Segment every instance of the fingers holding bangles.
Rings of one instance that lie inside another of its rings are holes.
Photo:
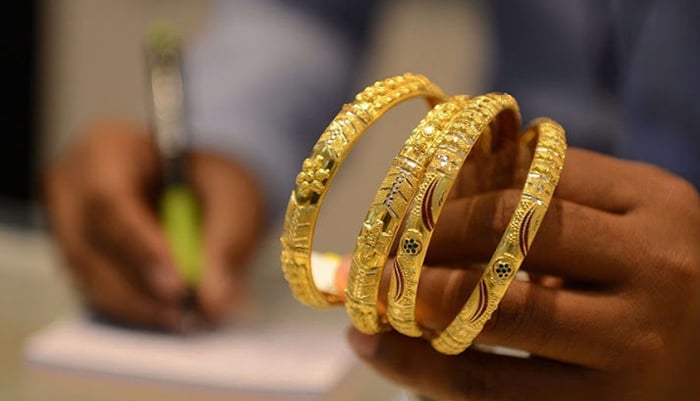
[[[463,106],[462,112],[452,116],[449,123],[440,133],[437,147],[441,150],[434,155],[418,189],[409,180],[410,188],[400,188],[396,183],[398,174],[392,168],[385,179],[365,222],[363,231],[358,238],[358,242],[350,269],[346,294],[346,306],[356,328],[362,332],[370,334],[380,332],[383,323],[377,312],[378,290],[382,269],[396,235],[397,226],[404,217],[411,198],[414,205],[402,233],[397,256],[394,263],[388,299],[388,320],[394,328],[409,336],[419,336],[423,333],[416,323],[415,308],[421,269],[436,221],[462,164],[481,133],[502,111],[509,111],[519,119],[516,101],[507,95],[488,95],[472,100]],[[432,340],[433,347],[442,353],[453,354],[460,353],[470,345],[497,307],[524,258],[541,223],[558,181],[563,164],[566,145],[562,127],[550,120],[540,119],[524,135],[525,140],[536,141],[535,152],[519,204],[496,251],[477,286],[456,318],[442,333]],[[396,210],[392,209],[394,197],[400,195],[405,199]],[[382,189],[391,189],[388,196]],[[414,174],[411,178],[415,180],[420,175]],[[418,131],[425,120],[419,124]]]
[[[563,128],[550,119],[538,119],[521,135],[507,136],[513,119],[497,117],[493,123],[479,125],[475,114],[464,118],[473,130],[465,134],[455,127],[454,114],[438,131],[438,145],[428,145],[436,151],[421,150],[423,163],[411,177],[411,188],[396,184],[400,163],[394,163],[365,220],[347,274],[337,273],[335,289],[340,292],[347,276],[346,305],[355,326],[349,336],[355,351],[378,372],[426,396],[444,399],[637,399],[648,394],[681,394],[698,386],[678,384],[698,359],[688,356],[697,326],[698,258],[698,195],[692,185],[657,168],[576,149],[567,150]],[[501,346],[524,351],[528,354],[498,355],[502,349],[480,346]],[[514,280],[520,267],[531,274],[531,282]],[[477,101],[473,99],[458,107],[457,116]],[[401,208],[386,207],[399,201]],[[391,325],[401,333],[388,332]],[[396,258],[388,258],[396,248]]]
[[[605,377],[598,372],[539,358],[522,359],[471,350],[457,356],[448,356],[434,352],[427,343],[419,339],[410,338],[393,333],[383,333],[376,335],[366,335],[352,328],[349,333],[349,342],[362,359],[380,373],[395,382],[434,399],[457,400],[525,400],[529,401],[580,400],[602,399],[600,388],[607,384]]]
[[[475,338],[475,343],[484,345],[505,347],[525,351],[536,356],[582,366],[601,368],[614,364],[620,350],[616,345],[616,338],[608,332],[599,330],[601,323],[615,326],[627,318],[620,312],[624,310],[622,303],[598,294],[561,288],[551,288],[534,283],[516,280],[511,284],[491,318]],[[416,321],[424,330],[424,338],[435,338],[448,327],[463,307],[471,291],[479,282],[482,273],[477,269],[434,266],[426,266],[423,270],[416,305]],[[382,304],[388,301],[382,299]]]
[[[433,347],[443,353],[454,354],[463,352],[481,331],[507,290],[530,247],[534,236],[541,223],[555,189],[563,163],[565,148],[563,129],[553,121],[543,119],[535,122],[532,128],[525,133],[524,140],[536,141],[536,151],[519,202],[503,237],[472,294],[453,322],[431,342]],[[460,150],[458,130],[449,131],[455,127],[445,128],[439,152],[435,156],[413,202],[413,209],[404,227],[394,265],[388,297],[388,319],[394,328],[409,336],[420,336],[422,332],[416,321],[416,299],[421,268],[435,224],[451,186],[471,146],[492,119],[505,109],[517,114],[517,106],[512,98],[505,95],[492,95],[469,102],[472,107],[481,107],[484,98],[488,101],[496,99],[497,106],[482,114],[481,124],[477,123],[472,135],[476,137],[464,140]],[[386,232],[382,232],[382,226],[378,224],[377,236],[386,233],[385,246],[368,245],[364,240],[371,232],[363,232],[360,236],[349,274],[346,304],[356,328],[365,333],[371,334],[380,331],[382,322],[376,311],[378,284],[382,269],[374,266],[385,261],[396,232],[397,223]],[[374,217],[371,209],[365,224],[367,231],[373,219],[383,225],[385,216]],[[369,264],[361,259],[363,250],[374,257]],[[358,299],[365,300],[362,310],[357,309]],[[383,195],[380,190],[374,204],[379,204]],[[402,218],[406,210],[400,210],[395,215]],[[469,121],[474,121],[473,109]],[[390,182],[385,182],[383,187],[389,187]],[[391,171],[385,181],[392,178]],[[459,120],[455,116],[451,122]],[[444,176],[445,182],[439,183]]]
[[[625,301],[603,296],[599,293],[565,288],[552,288],[535,283],[516,280],[509,287],[498,308],[474,341],[482,345],[496,346],[525,351],[535,356],[591,368],[601,368],[614,367],[625,348],[619,346],[619,337],[598,328],[602,325],[613,327],[626,324],[633,317],[625,315]],[[423,331],[423,339],[433,339],[447,327],[463,307],[469,294],[482,277],[478,266],[463,267],[426,265],[422,270],[415,308],[416,321]],[[380,295],[377,306],[380,314],[386,313],[390,292],[388,291],[393,258],[387,261],[380,289]],[[348,264],[340,267],[338,287],[343,288],[344,279],[347,275]]]
[[[491,94],[472,99],[458,96],[443,100],[441,93],[420,77],[408,76],[407,80],[418,79],[424,86],[397,89],[395,81],[391,81],[394,96],[377,97],[372,88],[385,87],[388,81],[379,82],[359,95],[355,103],[345,106],[321,137],[297,178],[297,185],[291,196],[282,237],[282,262],[285,275],[296,298],[306,304],[322,307],[339,303],[340,299],[317,289],[313,283],[310,256],[315,221],[328,186],[352,146],[370,124],[391,106],[406,98],[422,95],[440,101],[417,126],[395,159],[370,208],[359,235],[351,263],[345,295],[346,309],[357,329],[368,334],[379,333],[389,323],[406,335],[421,336],[415,317],[415,306],[420,272],[436,222],[464,161],[481,134],[489,138],[480,142],[479,149],[488,153],[492,144],[498,144],[505,136],[516,142],[520,118],[517,102],[507,94]],[[529,249],[553,195],[563,164],[566,146],[563,130],[554,120],[540,119],[525,133],[522,140],[534,142],[535,152],[518,205],[479,283],[454,322],[432,341],[433,347],[444,353],[459,353],[468,347],[497,307]],[[388,302],[388,317],[378,314],[379,286],[384,266],[403,221],[411,210],[401,235]]]
[[[618,264],[618,247],[635,240],[624,235],[631,232],[626,221],[617,215],[559,198],[553,198],[524,264],[528,273],[554,276],[583,284],[593,284],[600,287],[613,287],[625,279],[632,272]],[[520,190],[509,189],[480,194],[468,197],[450,200],[444,207],[441,218],[443,222],[436,227],[426,259],[428,265],[466,265],[488,259],[498,243],[520,201]],[[610,238],[618,238],[617,243],[610,243]],[[595,253],[588,252],[590,248],[596,249]]]
[[[554,121],[547,119],[539,119],[534,122],[531,128],[523,136],[524,140],[536,140],[535,152],[518,205],[495,252],[486,266],[481,279],[454,321],[437,337],[431,341],[433,347],[440,352],[448,354],[458,354],[465,350],[475,339],[498,306],[523,261],[542,222],[556,187],[564,161],[566,144],[563,128]]]

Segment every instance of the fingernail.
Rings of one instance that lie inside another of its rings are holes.
[[[348,334],[348,338],[349,342],[352,347],[360,356],[369,358],[374,356],[379,342],[379,335],[369,335],[362,333],[354,328],[350,328]]]

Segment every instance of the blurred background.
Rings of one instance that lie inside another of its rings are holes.
[[[0,147],[0,350],[0,400],[18,399],[28,379],[22,367],[21,346],[28,335],[57,317],[75,312],[77,305],[74,294],[66,283],[44,219],[41,213],[39,183],[42,167],[60,154],[80,133],[87,123],[101,118],[113,117],[142,121],[147,119],[143,37],[155,21],[166,20],[176,23],[188,40],[196,40],[198,32],[207,20],[210,3],[204,0],[26,0],[16,3],[1,29],[5,61],[0,68],[7,84],[2,109],[3,143]],[[425,74],[450,93],[476,93],[483,89],[484,76],[489,67],[489,34],[477,10],[469,2],[402,0],[390,2],[382,9],[375,24],[371,50],[355,88],[359,89],[378,79],[407,71]],[[332,234],[318,237],[320,250],[350,251],[363,216],[394,152],[387,152],[386,148],[398,150],[409,131],[423,114],[425,106],[419,101],[413,101],[390,113],[361,141],[331,190],[318,230]],[[269,260],[277,261],[276,238],[279,234],[275,227],[270,234],[270,246],[264,248]],[[273,262],[261,267],[266,275],[282,282],[278,264]]]

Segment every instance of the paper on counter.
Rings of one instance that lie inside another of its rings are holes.
[[[105,325],[79,318],[73,318],[57,321],[30,338],[25,348],[25,357],[30,364],[70,371],[82,371],[133,378],[251,392],[323,394],[331,390],[342,381],[356,361],[345,341],[342,329],[267,324],[263,325],[248,324],[224,329],[216,332],[185,336],[139,331]]]

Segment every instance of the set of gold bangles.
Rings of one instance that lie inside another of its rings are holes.
[[[492,257],[484,267],[482,275],[460,312],[446,329],[431,339],[432,347],[445,354],[458,354],[470,346],[498,306],[524,259],[546,212],[558,182],[565,156],[566,142],[563,128],[552,119],[538,118],[520,135],[520,113],[517,102],[509,94],[493,93],[474,97],[462,96],[447,97],[443,91],[424,76],[407,73],[376,82],[358,94],[353,102],[345,105],[324,131],[303,164],[288,204],[283,234],[281,260],[284,273],[295,298],[304,304],[317,307],[325,307],[342,304],[340,297],[320,291],[314,283],[311,262],[313,235],[320,207],[339,168],[357,141],[376,120],[392,107],[408,99],[422,97],[426,99],[431,109],[415,128],[395,158],[375,197],[363,222],[352,259],[344,301],[347,312],[356,328],[370,335],[391,327],[405,335],[418,337],[423,334],[416,318],[416,297],[422,268],[433,232],[452,187],[470,152],[482,152],[487,158],[493,143],[505,136],[534,145],[534,154],[518,205]],[[393,260],[386,316],[378,313],[379,285],[395,241],[397,251]]]

